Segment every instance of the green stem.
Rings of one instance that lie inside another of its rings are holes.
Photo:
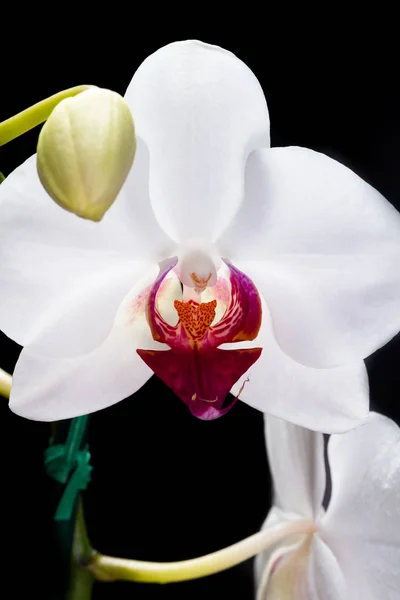
[[[70,469],[74,463],[77,451],[79,451],[86,428],[88,419],[88,415],[82,415],[81,417],[73,419],[71,423],[67,439],[65,444],[67,449],[65,460],[68,469]]]
[[[11,389],[12,379],[11,375],[7,373],[7,372],[1,369],[0,370],[0,395],[6,397],[4,398],[9,398]]]
[[[85,85],[79,85],[59,92],[37,103],[14,116],[0,123],[0,146],[5,144],[47,120],[54,108],[63,100],[69,97],[72,97],[88,89],[91,86]]]
[[[139,582],[156,583],[168,583],[194,579],[214,574],[232,567],[248,559],[285,538],[294,535],[312,535],[316,530],[315,523],[310,521],[292,521],[273,528],[264,530],[222,550],[195,559],[166,563],[160,563],[123,559],[106,556],[96,553],[87,567],[98,580],[107,581],[123,580]]]
[[[78,507],[76,517],[73,542],[71,560],[71,569],[68,590],[66,600],[90,600],[94,581],[94,575],[88,570],[83,567],[92,559],[94,552],[91,547],[90,542],[88,538],[84,519],[83,508],[81,499],[79,499]]]
[[[85,433],[88,417],[84,415],[70,420],[63,420],[53,424],[53,436],[45,453],[45,468],[47,473],[55,482],[56,498],[58,502],[54,517],[54,528],[59,571],[56,579],[57,583],[54,595],[56,600],[79,599],[89,600],[92,577],[84,574],[81,565],[86,564],[92,555],[84,524],[82,508],[80,503],[79,490],[85,489],[90,471],[87,461],[90,456],[86,448]]]

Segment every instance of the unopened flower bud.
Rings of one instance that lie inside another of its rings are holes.
[[[39,136],[37,151],[37,170],[42,184],[51,197],[63,208],[81,217],[95,221],[101,220],[107,210],[115,200],[132,166],[136,148],[135,133],[133,119],[128,105],[120,95],[112,91],[93,87],[74,97],[65,99],[58,104],[43,127]]]

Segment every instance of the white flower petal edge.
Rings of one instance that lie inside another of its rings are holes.
[[[137,70],[128,88],[125,96],[134,117],[137,136],[146,141],[150,157],[150,199],[157,218],[162,227],[175,241],[184,243],[192,238],[202,238],[212,243],[229,223],[243,199],[245,166],[249,154],[256,148],[269,147],[269,114],[261,86],[249,68],[228,50],[193,40],[168,44],[148,57]]]
[[[400,429],[392,420],[372,412],[366,424],[342,436],[332,436],[328,445],[328,454],[332,479],[332,495],[329,507],[322,521],[325,538],[336,552],[346,574],[350,589],[350,598],[359,597],[374,600],[399,600],[400,596]]]
[[[151,336],[145,313],[145,304],[146,296],[159,270],[155,266],[128,294],[119,308],[112,330],[103,344],[88,354],[76,357],[52,359],[36,354],[29,348],[23,349],[15,370],[10,399],[10,407],[13,412],[34,420],[51,421],[73,417],[96,411],[116,403],[135,392],[152,376],[152,372],[135,352],[137,348],[164,350],[168,347],[153,341]]]
[[[255,342],[247,344],[230,344],[231,348],[258,346],[263,348],[261,356],[248,373],[236,383],[231,392],[236,396],[244,385],[239,397],[246,403],[262,411],[279,418],[291,421],[297,425],[324,432],[342,432],[354,428],[367,417],[369,409],[369,386],[367,372],[363,361],[353,362],[345,366],[329,369],[316,369],[307,367],[295,361],[282,351],[275,339],[267,305],[263,302],[263,318],[260,332]]]
[[[276,339],[284,351],[299,362],[312,367],[338,366],[350,361],[365,358],[397,333],[400,328],[400,214],[374,189],[346,167],[324,155],[304,148],[290,147],[256,150],[248,159],[246,171],[246,198],[235,218],[219,242],[222,254],[229,256],[236,266],[250,276],[264,297],[271,312]]]
[[[151,264],[163,257],[173,246],[156,222],[148,200],[148,154],[143,144],[138,144],[136,160],[126,183],[117,200],[99,224],[80,219],[61,209],[50,198],[41,186],[36,171],[35,155],[30,158],[0,185],[0,328],[10,337],[22,345],[35,345],[35,352],[50,356],[71,356],[85,353],[99,345],[109,333],[119,305],[134,283],[142,277]]]
[[[296,513],[311,520],[318,518],[321,509],[325,488],[325,474],[323,436],[319,434],[275,418],[269,416],[266,418],[265,431],[268,457],[272,476],[274,483],[274,491],[275,495],[273,504],[285,513]]]

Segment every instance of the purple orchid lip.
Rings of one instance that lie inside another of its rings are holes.
[[[231,289],[229,304],[222,318],[213,326],[217,300],[201,303],[192,300],[186,301],[175,300],[174,305],[180,318],[176,326],[170,326],[163,318],[157,308],[156,302],[157,294],[164,279],[177,263],[177,258],[167,260],[160,264],[160,272],[149,294],[147,305],[147,316],[153,339],[169,346],[170,350],[152,350],[138,349],[137,353],[161,380],[186,404],[193,415],[204,420],[212,420],[225,414],[234,406],[240,394],[229,404],[224,406],[225,400],[234,384],[245,374],[261,355],[261,348],[227,350],[218,348],[221,344],[254,340],[257,336],[261,325],[262,315],[261,301],[255,285],[247,276],[227,261],[225,261],[229,269]]]

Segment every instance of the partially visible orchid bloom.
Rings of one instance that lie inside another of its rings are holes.
[[[4,181],[0,188],[0,326],[6,334],[25,347],[15,369],[10,405],[14,412],[35,420],[58,420],[102,409],[136,392],[155,372],[199,418],[212,419],[226,413],[238,397],[258,409],[314,429],[330,432],[348,430],[366,418],[368,411],[368,381],[363,359],[388,341],[400,328],[400,215],[380,194],[346,167],[320,153],[303,148],[270,148],[268,108],[260,85],[248,67],[227,50],[194,41],[169,44],[146,59],[134,75],[125,96],[134,118],[137,140],[135,163],[116,201],[98,224],[81,220],[55,206],[40,185],[33,156]]]
[[[271,417],[266,418],[266,434],[268,454],[275,490],[274,504],[263,527],[281,527],[295,520],[315,520],[316,532],[308,535],[293,537],[257,557],[256,568],[258,579],[257,600],[400,600],[400,429],[393,421],[372,411],[365,424],[347,433],[331,436],[328,443],[328,455],[332,484],[331,496],[326,512],[322,505],[325,489],[324,436]]]

